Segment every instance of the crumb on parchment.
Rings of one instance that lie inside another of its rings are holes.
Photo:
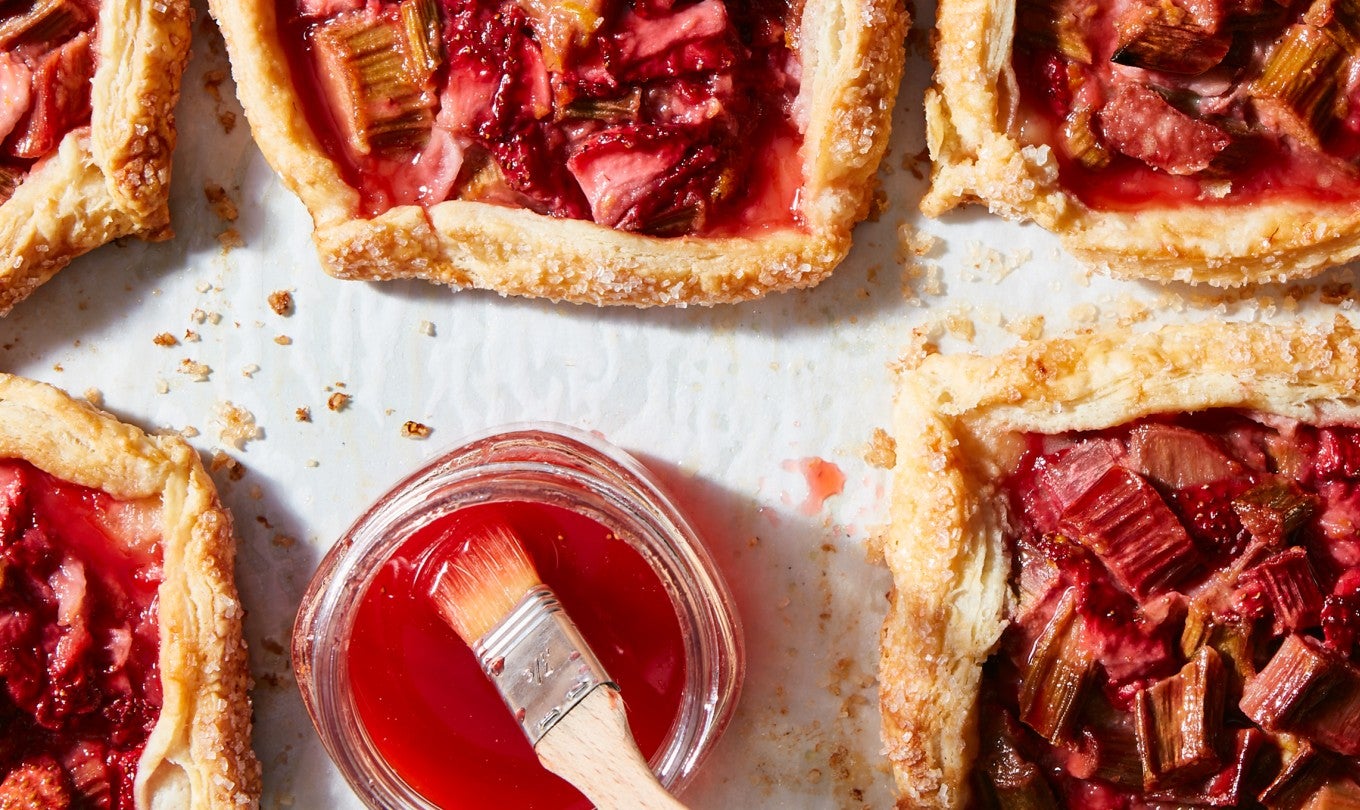
[[[311,422],[312,420],[310,407],[302,406],[295,409],[295,420],[299,422]]]
[[[422,439],[426,438],[431,434],[432,430],[429,426],[419,422],[408,420],[401,426],[401,435],[405,438],[409,438]]]
[[[84,399],[92,406],[96,408],[103,408],[104,398],[101,390],[97,388],[91,387],[84,392]]]
[[[207,365],[188,358],[184,358],[179,365],[178,372],[187,376],[196,382],[203,382],[208,380],[213,370]]]
[[[153,338],[153,342],[158,346],[165,347],[172,347],[178,345],[179,341],[174,335],[168,332],[163,332],[158,334]]]
[[[882,469],[890,469],[896,465],[896,442],[883,428],[874,428],[870,441],[864,453],[864,458],[867,463],[874,467]]]
[[[269,294],[268,299],[269,306],[275,314],[285,317],[292,316],[295,306],[291,292],[287,290],[277,290]]]
[[[247,442],[263,438],[263,430],[255,423],[255,416],[249,410],[235,405],[229,401],[224,401],[217,404],[214,417],[219,429],[219,439],[224,443],[238,450],[242,450]]]
[[[351,395],[340,392],[335,392],[327,399],[327,406],[331,411],[338,412],[342,411],[348,406],[352,399]]]
[[[223,187],[215,183],[207,182],[204,186],[204,192],[212,213],[225,222],[235,222],[239,215],[237,207]]]
[[[292,344],[292,339],[287,335],[280,334],[274,338],[274,342],[279,345],[286,346]]]

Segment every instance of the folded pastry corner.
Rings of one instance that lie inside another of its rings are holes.
[[[8,4],[0,12],[0,84],[7,104],[0,114],[0,315],[7,311],[77,256],[119,237],[134,235],[153,241],[170,237],[168,203],[171,157],[176,141],[174,114],[190,38],[189,0],[27,0]]]

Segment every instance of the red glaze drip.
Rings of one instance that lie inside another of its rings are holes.
[[[159,640],[155,598],[160,578],[160,549],[144,506],[119,503],[105,493],[59,480],[21,461],[0,461],[0,779],[0,806],[49,806],[64,794],[75,806],[132,810],[136,766],[147,737],[159,715],[162,697],[158,665]],[[35,782],[42,782],[50,792],[30,793]],[[132,528],[119,537],[117,526]]]
[[[416,790],[442,808],[588,808],[591,804],[565,781],[544,770],[495,689],[481,671],[471,651],[437,615],[428,598],[415,586],[415,561],[450,526],[448,517],[435,521],[414,534],[383,567],[359,603],[348,655],[351,684],[361,720],[384,759]],[[461,526],[475,520],[503,521],[517,532],[544,582],[553,588],[613,679],[619,684],[628,709],[629,722],[641,751],[648,757],[658,750],[676,717],[684,685],[685,665],[680,625],[672,603],[656,573],[638,553],[595,521],[558,507],[530,502],[467,507],[454,515]]]

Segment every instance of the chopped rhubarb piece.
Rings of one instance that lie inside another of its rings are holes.
[[[1157,92],[1140,84],[1126,83],[1113,90],[1109,99],[1099,112],[1098,117],[1107,145],[1114,150],[1173,175],[1190,175],[1209,169],[1232,142],[1231,136],[1223,129],[1185,114],[1172,106]]]
[[[1054,743],[1067,739],[1081,704],[1083,692],[1089,683],[1094,672],[1095,658],[1081,639],[1081,622],[1076,612],[1077,596],[1075,589],[1069,589],[1063,596],[1052,618],[1029,655],[1019,697],[1020,719],[1045,738]]]
[[[443,52],[442,24],[435,0],[402,0],[398,8],[406,39],[409,44],[416,62],[430,72],[434,71],[442,64]]]
[[[627,93],[616,98],[587,98],[575,100],[562,110],[563,117],[591,120],[614,121],[625,119],[634,119],[640,114],[642,97],[641,89],[634,87]]]
[[[1239,616],[1215,617],[1197,604],[1190,608],[1181,638],[1181,649],[1187,658],[1194,656],[1201,647],[1209,647],[1217,652],[1224,666],[1225,678],[1225,693],[1235,702],[1240,695],[1246,681],[1257,674],[1255,659],[1256,637],[1253,633],[1251,623]]]
[[[1129,435],[1130,467],[1153,481],[1175,490],[1206,485],[1241,474],[1242,466],[1230,458],[1213,438],[1199,431],[1166,424],[1152,423],[1134,428]]]
[[[322,23],[312,30],[312,44],[329,101],[350,147],[357,154],[399,155],[419,150],[428,140],[433,123],[436,100],[432,82],[432,72],[427,64],[428,48],[413,44],[397,10],[384,14],[366,9],[343,14]]]
[[[1135,704],[1136,728],[1143,765],[1145,787],[1150,789],[1204,776],[1219,769],[1218,738],[1222,729],[1224,673],[1222,663],[1217,653],[1209,647],[1202,647],[1177,675],[1165,679],[1138,693]]]
[[[1081,441],[1053,456],[1040,457],[1035,462],[1028,486],[1022,488],[1022,507],[1039,531],[1046,533],[1056,529],[1063,512],[1120,461],[1124,454],[1124,447],[1119,441],[1110,439],[1092,439]]]
[[[6,146],[15,157],[26,159],[39,158],[52,151],[71,128],[89,117],[90,110],[90,76],[94,73],[89,34],[81,33],[44,57],[33,74],[33,100],[25,116],[17,124]]]
[[[1125,788],[1141,790],[1143,786],[1143,770],[1133,718],[1130,713],[1115,710],[1098,696],[1085,716],[1091,721],[1083,733],[1091,736],[1096,763],[1094,776]]]
[[[1108,165],[1111,157],[1109,152],[1099,140],[1093,127],[1094,111],[1089,107],[1080,107],[1075,109],[1064,119],[1062,131],[1063,147],[1069,156],[1088,168],[1097,169]]]
[[[1211,4],[1203,4],[1207,12],[1196,15],[1176,3],[1132,4],[1115,23],[1119,38],[1112,61],[1124,65],[1171,73],[1191,75],[1202,73],[1218,65],[1228,53],[1232,43],[1230,32],[1219,30],[1221,9]]]
[[[1035,810],[1054,810],[1058,807],[1049,784],[1038,767],[1023,756],[1017,740],[1020,732],[1010,715],[1004,713],[984,719],[982,750],[979,766],[986,786],[990,791],[998,807]]]
[[[562,71],[572,49],[586,46],[603,21],[601,0],[584,0],[580,2],[569,0],[522,0],[522,6],[527,13],[537,41],[542,49],[544,61],[549,71],[557,73]]]
[[[701,0],[693,4],[659,17],[647,18],[630,12],[625,14],[621,30],[612,45],[615,50],[615,61],[640,79],[671,78],[691,73],[700,73],[730,68],[739,60],[738,45],[732,41],[726,5],[720,0]]]
[[[1285,478],[1274,478],[1263,482],[1233,499],[1233,507],[1244,527],[1258,540],[1269,545],[1278,545],[1285,542],[1294,531],[1306,522],[1317,509],[1317,497],[1303,491],[1297,483]]]
[[[1236,729],[1233,735],[1231,748],[1222,768],[1199,781],[1189,782],[1169,789],[1150,792],[1147,797],[1156,801],[1199,806],[1224,807],[1239,807],[1249,795],[1245,790],[1248,780],[1258,763],[1267,744],[1267,736],[1257,728]]]
[[[1360,669],[1326,649],[1316,640],[1295,634],[1287,637],[1277,652],[1257,676],[1248,682],[1239,705],[1243,712],[1263,729],[1300,735],[1321,746],[1347,756],[1360,756],[1360,734],[1355,733],[1360,726]]]
[[[67,38],[78,30],[88,27],[93,20],[89,12],[84,5],[74,0],[36,0],[25,14],[7,17],[0,22],[0,49],[8,51],[21,44],[36,43],[56,43]]]
[[[1139,476],[1122,468],[1112,468],[1063,513],[1062,523],[1071,528],[1076,539],[1098,555],[1124,589],[1140,598],[1174,587],[1200,566],[1200,558],[1186,531],[1152,486]]]
[[[1279,750],[1281,765],[1273,780],[1258,793],[1259,801],[1271,810],[1286,808],[1302,808],[1316,792],[1330,780],[1335,768],[1334,759],[1325,752],[1319,751],[1307,741],[1290,735],[1275,735],[1275,742]]]
[[[1323,603],[1323,597],[1306,551],[1299,547],[1292,547],[1272,556],[1245,572],[1239,580],[1239,611],[1248,616],[1270,615],[1272,622],[1272,634],[1279,635],[1300,630],[1317,624]]]
[[[1355,0],[1316,0],[1309,7],[1304,17],[1304,22],[1324,30],[1348,52],[1353,55],[1360,53],[1360,3]]]
[[[0,786],[0,808],[19,810],[25,808],[48,810],[65,810],[73,805],[62,766],[49,756],[39,756],[23,762],[8,772]]]
[[[1333,102],[1337,89],[1337,75],[1345,53],[1332,37],[1322,30],[1308,24],[1297,24],[1289,27],[1270,53],[1260,75],[1252,84],[1249,91],[1258,117],[1269,126],[1311,148],[1319,148],[1321,135],[1331,120]]]
[[[1019,43],[1034,50],[1055,52],[1068,59],[1089,65],[1093,59],[1092,51],[1085,39],[1086,32],[1091,30],[1091,23],[1099,10],[1098,4],[1089,0],[1030,0],[1017,4],[1017,39]]]

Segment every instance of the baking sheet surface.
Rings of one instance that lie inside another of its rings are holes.
[[[857,230],[855,251],[827,283],[741,306],[660,310],[600,309],[449,290],[417,282],[338,282],[321,273],[310,242],[310,219],[253,147],[234,93],[221,40],[199,4],[192,61],[185,79],[173,189],[175,239],[153,246],[134,241],[104,247],[64,270],[0,323],[3,367],[93,397],[114,414],[147,428],[185,430],[208,461],[240,534],[238,575],[255,678],[256,748],[265,769],[264,807],[360,808],[313,735],[293,680],[286,649],[299,596],[322,554],[367,505],[403,476],[471,433],[506,422],[547,419],[597,432],[636,455],[662,479],[702,533],[736,595],[751,658],[742,701],[729,730],[683,797],[694,808],[890,806],[892,783],[881,757],[874,679],[878,625],[886,607],[888,576],[867,559],[866,542],[887,518],[887,474],[874,450],[876,430],[890,428],[891,366],[927,340],[947,351],[997,350],[1027,336],[1123,322],[1150,324],[1207,317],[1276,320],[1326,318],[1353,305],[1350,269],[1292,288],[1269,288],[1252,297],[1112,281],[1081,271],[1043,231],[1002,221],[977,208],[927,222],[914,209],[926,181],[921,101],[928,69],[922,51],[934,9],[919,6],[891,149],[881,173],[882,212]],[[250,412],[263,435],[237,448],[220,438],[220,412],[230,405]],[[844,491],[832,494],[809,473],[824,461],[845,475]],[[204,191],[219,185],[238,213],[232,222]],[[278,316],[268,302],[274,291],[290,291],[295,311]],[[400,426],[411,419],[432,429],[426,439],[403,438]],[[339,410],[328,404],[336,393],[350,398]]]

